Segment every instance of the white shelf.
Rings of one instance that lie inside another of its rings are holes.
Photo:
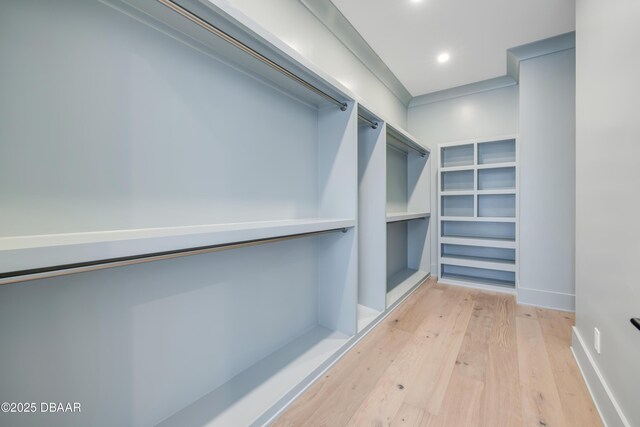
[[[477,257],[447,256],[441,256],[441,264],[453,265],[478,268],[514,272],[517,270],[514,262],[494,260],[485,259]]]
[[[463,171],[474,170],[476,169],[474,165],[466,165],[462,166],[457,166],[443,167],[439,168],[440,172],[446,172]]]
[[[477,169],[493,169],[497,168],[514,167],[516,166],[516,162],[506,162],[502,163],[495,163],[483,164],[477,165]]]
[[[362,331],[382,313],[369,307],[359,304],[358,303],[357,310],[357,330],[358,332]]]
[[[400,299],[416,285],[425,279],[428,275],[428,273],[423,271],[407,268],[388,279],[387,288],[388,289],[386,298],[387,302],[387,307],[389,307],[398,300]]]
[[[305,219],[233,223],[157,228],[27,236],[0,238],[0,273],[41,268],[169,251],[213,245],[220,245],[260,239],[267,239],[328,230],[353,227],[356,221],[352,219],[309,218]]]
[[[476,193],[472,190],[450,190],[446,191],[441,191],[440,194],[442,196],[449,196],[464,195],[468,195],[472,196]]]
[[[349,336],[318,326],[293,341],[260,361],[195,402],[160,423],[160,427],[231,426],[248,426],[258,422],[265,412],[295,389],[306,378],[317,373],[330,363],[338,351],[350,340]]]
[[[482,195],[515,195],[517,190],[513,189],[496,189],[494,190],[478,190],[475,194]]]
[[[443,236],[439,239],[441,244],[451,244],[486,247],[503,248],[516,249],[516,243],[514,240],[504,239],[475,238],[467,237],[459,237]]]
[[[516,222],[515,218],[511,217],[467,217],[455,216],[457,217],[449,216],[440,217],[440,221],[461,221],[484,222]]]
[[[396,212],[392,213],[386,213],[386,222],[389,223],[418,219],[422,219],[430,217],[430,212]]]
[[[515,294],[515,285],[512,283],[486,279],[468,276],[445,274],[438,278],[438,283],[468,287],[478,289],[488,290],[496,292]]]

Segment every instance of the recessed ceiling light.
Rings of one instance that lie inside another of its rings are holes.
[[[450,54],[447,52],[443,52],[438,55],[437,60],[440,63],[444,63],[448,62],[450,58]]]
[[[412,3],[419,3],[423,1],[424,0],[411,0]]]

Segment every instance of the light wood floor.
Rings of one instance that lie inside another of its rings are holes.
[[[383,426],[388,425],[465,427],[470,426],[585,427],[602,425],[570,350],[571,327],[574,323],[574,314],[517,305],[513,296],[437,284],[431,278],[286,410],[275,422],[275,426]]]

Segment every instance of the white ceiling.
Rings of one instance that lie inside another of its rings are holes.
[[[415,96],[506,75],[506,49],[518,46],[575,30],[575,0],[424,0],[417,2],[410,0],[331,0],[411,93]],[[439,64],[436,59],[439,53],[448,51],[452,57],[446,64]]]

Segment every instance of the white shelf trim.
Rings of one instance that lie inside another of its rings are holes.
[[[467,171],[472,171],[476,169],[477,168],[473,165],[465,165],[461,166],[440,167],[440,172],[446,172]]]
[[[442,196],[472,196],[476,193],[475,192],[474,190],[449,190],[445,191],[441,191],[440,194]]]
[[[493,169],[511,167],[516,167],[516,162],[505,162],[503,163],[495,163],[481,164],[477,165],[477,169]]]
[[[446,237],[444,236],[440,238],[440,244],[452,244],[485,247],[501,248],[516,249],[516,242],[512,240],[496,239],[477,238],[465,237]]]
[[[389,223],[419,219],[424,219],[430,217],[430,212],[397,212],[393,213],[386,213],[386,222]]]
[[[440,217],[441,221],[459,221],[482,222],[507,222],[507,223],[516,221],[516,219],[512,217],[468,217],[454,216],[456,217],[450,216],[443,216],[445,217]]]
[[[477,259],[465,258],[449,257],[445,255],[441,257],[441,264],[460,266],[478,268],[496,270],[512,272],[516,272],[516,267],[515,263],[492,261]]]
[[[147,254],[206,246],[230,244],[262,239],[267,239],[353,227],[356,221],[351,219],[307,218],[303,219],[219,224],[157,228],[25,236],[0,238],[0,273],[27,270]]]
[[[517,190],[513,189],[494,189],[492,190],[477,190],[476,194],[481,195],[515,195]]]

